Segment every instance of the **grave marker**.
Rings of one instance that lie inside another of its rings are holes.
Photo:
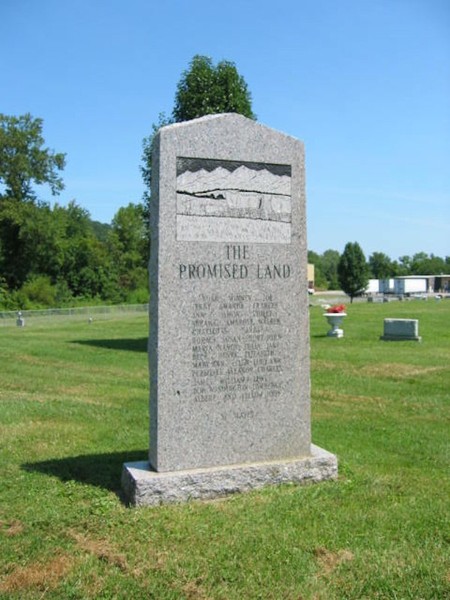
[[[384,321],[384,332],[380,339],[386,341],[421,341],[421,336],[419,336],[419,323],[418,319],[392,318],[386,318]]]
[[[273,483],[324,479],[337,476],[337,458],[311,444],[310,427],[309,323],[307,289],[307,262],[303,144],[296,139],[270,129],[240,115],[230,114],[210,116],[162,128],[155,140],[152,168],[152,240],[150,266],[150,443],[149,462],[124,464],[123,485],[132,504],[148,504],[218,496]]]

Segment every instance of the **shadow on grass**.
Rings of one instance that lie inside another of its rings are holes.
[[[32,463],[23,463],[20,468],[30,472],[38,472],[44,474],[58,477],[61,481],[65,482],[74,480],[80,482],[103,488],[116,493],[120,496],[122,465],[126,462],[130,462],[146,460],[148,455],[148,450],[143,450],[113,453],[83,455]]]
[[[71,343],[94,346],[95,347],[117,350],[133,351],[138,352],[147,352],[148,337],[144,338],[134,338],[112,339],[97,339],[77,340],[73,340]]]

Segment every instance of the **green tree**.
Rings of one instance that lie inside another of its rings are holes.
[[[31,274],[39,272],[39,261],[47,271],[52,271],[54,265],[59,259],[58,251],[55,253],[53,224],[49,207],[44,203],[36,203],[37,196],[34,186],[48,185],[52,194],[57,194],[65,187],[57,172],[64,168],[65,155],[46,148],[42,133],[43,121],[28,114],[17,117],[0,114],[0,269],[9,289],[14,290],[21,286]]]
[[[30,203],[19,203],[9,198],[0,200],[0,272],[9,290],[15,289],[24,283],[28,273],[28,266],[24,260],[25,244],[21,236],[21,230],[25,223],[30,222],[31,214],[37,207]]]
[[[57,172],[63,169],[65,165],[65,154],[57,153],[43,146],[45,142],[42,133],[43,123],[42,119],[34,118],[28,113],[18,117],[0,114],[0,183],[4,189],[0,195],[0,199],[10,198],[19,201],[34,201],[37,197],[32,185],[49,185],[52,195],[58,194],[64,187],[63,182]]]
[[[17,264],[22,273],[26,273],[26,280],[31,276],[46,275],[55,283],[61,273],[61,269],[64,261],[64,251],[63,240],[65,235],[63,215],[59,209],[52,209],[46,204],[35,205],[31,203],[25,203],[21,206],[26,216],[20,227],[19,237],[21,244],[21,253],[11,262]]]
[[[64,280],[73,296],[98,297],[105,300],[120,300],[117,290],[117,282],[116,269],[113,261],[108,252],[106,245],[96,238],[88,211],[80,207],[74,202],[70,202],[66,208],[58,207],[64,223],[64,229],[63,238],[61,242],[63,247],[63,262],[60,272],[60,279]]]
[[[23,285],[31,274],[40,274],[44,273],[52,278],[56,278],[62,263],[62,249],[60,245],[62,233],[62,226],[57,217],[48,205],[42,203],[38,205],[32,202],[18,202],[9,198],[1,201],[0,210],[0,270],[8,285],[11,290],[16,289]]]
[[[328,249],[321,255],[318,254],[312,251],[308,251],[308,262],[315,265],[315,287],[319,289],[326,289],[333,290],[337,289],[339,285],[337,277],[337,267],[340,257],[339,251]]]
[[[106,243],[110,232],[111,228],[110,224],[106,223],[102,223],[95,220],[91,220],[92,229],[96,238],[100,241]]]
[[[234,63],[229,61],[221,61],[215,67],[210,57],[196,55],[192,60],[188,69],[184,71],[178,84],[173,112],[173,118],[175,122],[181,122],[210,114],[227,113],[237,113],[253,119],[255,118],[251,104],[251,96],[244,78],[238,72]]]
[[[338,251],[329,249],[323,253],[322,258],[321,265],[322,263],[322,269],[327,281],[329,290],[335,290],[339,287],[338,276],[338,272],[337,272],[340,256]]]
[[[391,260],[385,253],[381,252],[374,252],[369,258],[368,264],[369,264],[370,273],[374,279],[386,279],[395,275],[396,271],[395,264]]]
[[[62,290],[65,301],[69,295],[78,296],[99,296],[107,300],[111,297],[114,280],[115,269],[105,244],[96,238],[88,212],[72,201],[65,207],[56,205],[51,209],[48,204],[29,202],[18,202],[9,199],[3,200],[0,209],[0,240],[2,244],[0,251],[0,270],[10,291],[23,289],[23,294],[35,302],[36,289],[44,288],[44,278],[57,287],[55,298],[60,298]],[[30,281],[38,281],[30,286]]]
[[[350,296],[351,302],[353,302],[353,298],[363,293],[367,287],[369,278],[368,275],[368,269],[365,257],[360,245],[356,242],[349,242],[346,245],[338,263],[338,278],[341,288],[346,294]]]
[[[396,263],[397,267],[397,271],[396,274],[400,276],[404,276],[412,274],[411,269],[412,260],[410,256],[406,255],[403,255],[399,257],[398,263]]]
[[[315,252],[310,250],[308,253],[308,263],[309,263],[314,265],[314,285],[315,289],[324,289],[328,288],[328,283],[322,269],[322,258],[319,254]]]
[[[420,252],[413,256],[411,264],[411,273],[415,275],[438,275],[446,272],[446,262],[443,258],[435,256],[433,253],[429,255],[424,252]]]
[[[19,295],[21,302],[19,308],[27,308],[29,306],[33,308],[45,308],[55,306],[57,293],[57,287],[52,284],[50,277],[43,275],[36,275],[31,277],[22,287]]]
[[[111,256],[118,274],[118,284],[125,298],[131,292],[139,289],[143,290],[142,296],[148,289],[147,277],[148,249],[143,205],[130,203],[125,207],[120,208],[112,220],[108,242]]]

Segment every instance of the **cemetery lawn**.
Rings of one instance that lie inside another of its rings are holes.
[[[137,509],[125,507],[119,492],[122,462],[146,459],[148,436],[147,317],[141,314],[91,323],[58,319],[24,327],[0,327],[0,599],[224,599],[322,600],[345,599],[450,599],[450,434],[450,299],[382,304],[355,303],[347,307],[343,340],[326,338],[327,326],[320,307],[311,307],[312,419],[313,442],[339,456],[339,480],[310,486],[284,485],[216,501]],[[379,342],[385,317],[418,318],[422,342]]]

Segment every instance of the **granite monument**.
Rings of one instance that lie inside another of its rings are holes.
[[[311,444],[310,411],[309,318],[308,312],[304,153],[302,142],[236,114],[221,114],[163,127],[155,138],[152,163],[149,366],[150,370],[150,448],[148,461],[124,464],[122,482],[131,504],[140,505],[215,497],[276,483],[318,481],[337,476],[337,457]]]

